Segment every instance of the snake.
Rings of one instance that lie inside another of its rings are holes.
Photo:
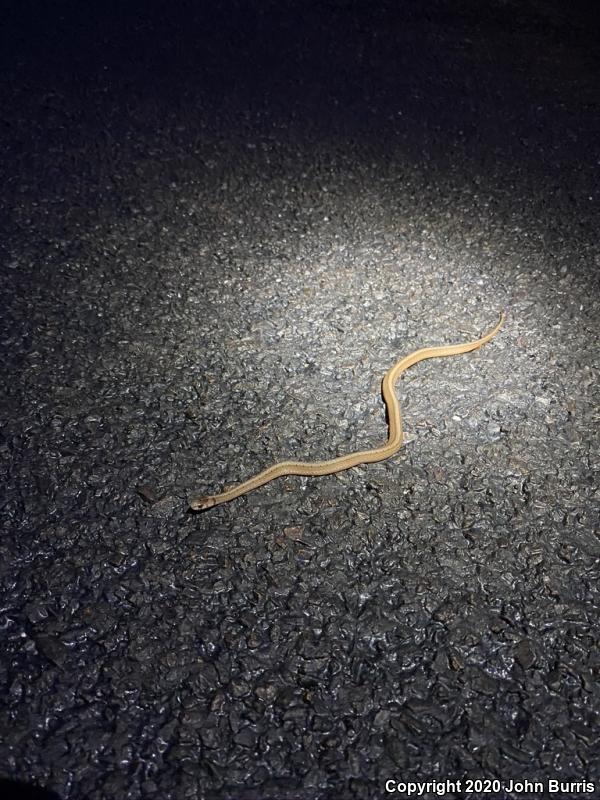
[[[404,437],[399,403],[395,389],[395,384],[402,373],[415,364],[428,359],[462,354],[478,349],[495,337],[505,321],[505,314],[501,312],[499,321],[496,326],[481,338],[464,343],[421,348],[404,357],[391,367],[383,377],[381,390],[387,412],[388,428],[388,437],[386,443],[372,449],[359,451],[327,460],[311,462],[297,461],[281,461],[263,470],[252,477],[217,494],[192,497],[189,501],[189,508],[194,511],[203,511],[232,500],[248,493],[278,478],[291,475],[312,477],[329,475],[350,469],[360,464],[379,462],[387,459],[396,454],[402,445]]]

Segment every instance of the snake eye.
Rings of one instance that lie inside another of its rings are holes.
[[[191,499],[189,505],[190,509],[197,511],[203,511],[213,507],[216,503],[214,496],[204,496]]]

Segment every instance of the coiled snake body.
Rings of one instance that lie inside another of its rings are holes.
[[[218,494],[191,498],[189,505],[192,510],[199,511],[208,509],[216,505],[230,501],[259,487],[277,478],[289,475],[308,476],[322,476],[346,470],[360,464],[378,462],[389,458],[399,450],[403,441],[403,431],[399,404],[395,391],[395,384],[400,375],[411,366],[426,359],[461,354],[477,349],[489,341],[497,334],[504,322],[505,316],[503,312],[495,328],[481,338],[467,343],[422,348],[403,358],[394,365],[385,375],[382,382],[382,393],[387,411],[389,432],[387,442],[379,447],[369,450],[360,451],[328,460],[315,462],[283,461],[275,464],[247,480],[232,487]]]

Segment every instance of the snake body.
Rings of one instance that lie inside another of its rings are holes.
[[[327,460],[314,462],[292,461],[280,461],[250,478],[216,495],[198,496],[191,498],[189,505],[192,510],[201,511],[232,500],[253,490],[273,480],[287,475],[310,476],[322,476],[346,470],[360,464],[377,462],[390,458],[400,449],[403,441],[403,431],[399,404],[395,391],[395,384],[401,374],[414,364],[427,359],[462,354],[477,349],[492,339],[498,333],[504,322],[505,316],[503,312],[496,327],[481,338],[476,340],[460,344],[428,347],[417,350],[397,362],[385,375],[382,382],[382,393],[387,411],[389,433],[386,443],[376,448],[357,452]]]

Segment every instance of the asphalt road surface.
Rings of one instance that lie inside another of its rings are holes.
[[[599,218],[600,113],[598,31],[593,4],[505,0],[416,3],[345,0],[282,2],[44,4],[28,0],[4,15],[0,46],[0,269],[2,292],[2,557],[0,561],[0,770],[6,796],[72,799],[365,800],[388,797],[600,797]],[[322,478],[285,478],[201,514],[188,510],[190,496],[215,493],[282,459],[322,459],[379,445],[388,435],[379,382],[391,364],[418,347],[472,340],[492,328],[503,309],[508,321],[495,339],[476,352],[411,367],[397,386],[407,436],[401,452],[390,460]]]

